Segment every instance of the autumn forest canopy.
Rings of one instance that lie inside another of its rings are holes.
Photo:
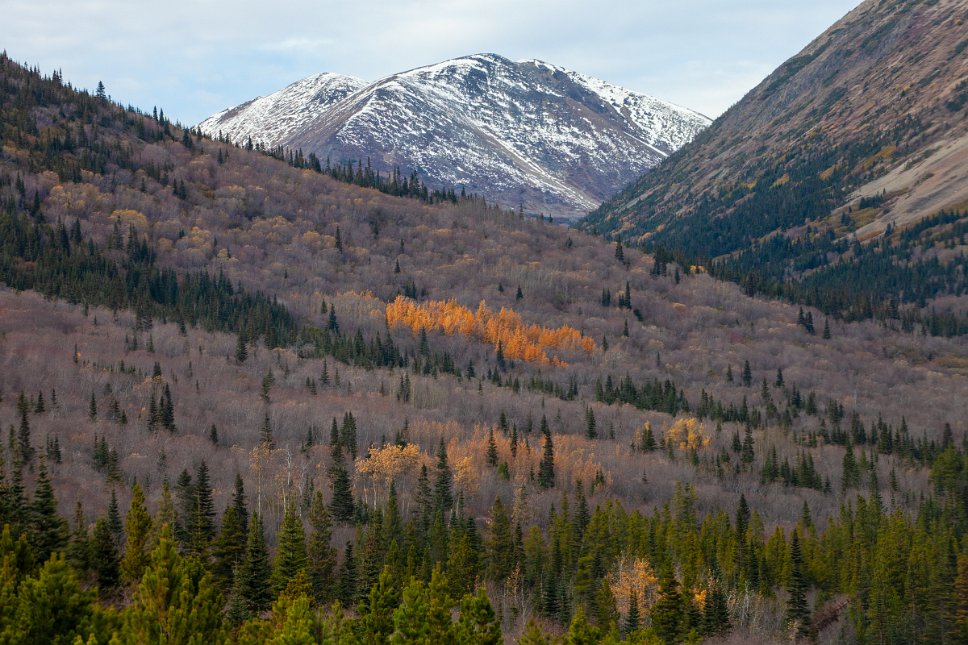
[[[362,164],[328,164],[297,151],[230,145],[150,113],[72,87],[61,75],[23,67],[2,55],[0,67],[0,641],[14,643],[469,643],[894,642],[955,643],[968,641],[968,427],[964,421],[968,354],[963,338],[933,335],[916,320],[903,327],[764,297],[707,274],[670,252],[653,255],[397,175],[379,176]]]

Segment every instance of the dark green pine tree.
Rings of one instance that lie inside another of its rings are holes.
[[[342,447],[349,452],[351,459],[356,459],[357,455],[357,425],[354,417],[351,412],[344,413],[344,418],[339,431],[339,441]]]
[[[487,451],[486,454],[486,460],[489,467],[497,467],[498,463],[498,454],[492,426],[489,430]]]
[[[117,586],[120,580],[120,560],[116,537],[111,529],[107,518],[101,517],[96,522],[90,545],[91,546],[90,561],[94,569],[99,587],[104,591],[110,590]]]
[[[170,432],[175,432],[177,428],[175,422],[173,402],[169,384],[165,383],[162,393],[159,405],[159,410],[161,425]]]
[[[247,360],[248,356],[246,338],[244,332],[240,331],[237,338],[237,342],[235,354],[236,361],[241,364]]]
[[[752,464],[755,459],[754,440],[752,434],[752,425],[747,424],[741,450],[740,461],[746,464]]]
[[[245,555],[246,539],[245,524],[234,504],[229,504],[224,511],[219,532],[212,544],[211,552],[213,557],[211,569],[218,585],[223,588],[229,588],[233,586],[234,571],[241,563]]]
[[[806,578],[803,557],[799,539],[798,531],[794,529],[790,545],[790,573],[787,588],[789,596],[787,603],[786,619],[788,623],[795,626],[798,637],[807,637],[810,632],[810,612],[807,602],[806,596],[808,585]]]
[[[89,412],[88,410],[89,419],[93,421],[97,419],[98,412],[97,408],[97,404],[94,392],[92,391],[89,402]]]
[[[235,573],[236,585],[235,589],[246,615],[256,615],[268,609],[273,599],[272,589],[270,585],[271,569],[268,550],[266,546],[262,522],[258,513],[252,513],[250,521],[244,559]]]
[[[503,582],[511,573],[514,567],[514,541],[510,518],[500,497],[497,497],[492,507],[488,524],[488,532],[485,545],[485,554],[487,565],[487,577],[492,580]]]
[[[307,571],[314,600],[321,605],[325,604],[334,599],[336,590],[334,577],[336,572],[337,558],[336,550],[331,546],[332,528],[332,520],[321,491],[317,490],[314,494],[309,513],[310,531],[306,547],[307,555]]]
[[[192,520],[195,514],[197,502],[194,485],[191,476],[185,468],[176,480],[175,489],[176,511],[176,522],[174,534],[181,546],[188,546],[191,541]]]
[[[124,527],[119,505],[116,494],[116,490],[112,487],[112,491],[107,514],[108,527],[115,540],[116,547],[120,549],[124,540]]]
[[[537,480],[539,486],[545,490],[555,486],[554,454],[553,443],[551,433],[545,416],[543,416],[541,423],[541,431],[544,438],[543,451],[543,455],[539,465]]]
[[[586,409],[586,437],[589,439],[593,439],[597,438],[597,425],[594,411],[590,407]]]
[[[750,364],[748,360],[744,361],[744,366],[742,374],[742,382],[745,387],[750,387],[752,382],[752,374]]]
[[[195,503],[190,523],[189,534],[190,541],[189,551],[203,558],[216,534],[215,513],[213,494],[210,482],[207,464],[204,460],[200,463],[195,479],[194,488]]]
[[[355,511],[355,503],[353,497],[351,480],[343,459],[342,452],[337,444],[335,448],[334,462],[330,469],[330,479],[333,493],[330,504],[330,511],[335,522],[344,523],[351,521]]]
[[[629,635],[638,630],[641,624],[641,618],[639,613],[638,600],[638,591],[632,588],[629,595],[629,604],[628,611],[623,624],[622,632],[626,639]]]
[[[731,628],[726,595],[721,583],[716,582],[709,591],[704,608],[703,616],[702,635],[707,636],[725,636]]]
[[[448,463],[446,448],[443,438],[441,437],[437,453],[436,475],[434,487],[434,504],[436,509],[445,512],[449,511],[453,506],[454,501],[453,492],[453,476]]]
[[[88,527],[81,502],[77,500],[75,508],[74,521],[66,551],[68,561],[79,574],[88,571],[91,560],[91,546],[88,531]]]
[[[651,610],[652,624],[654,631],[666,643],[670,644],[680,642],[684,635],[684,627],[686,623],[686,612],[678,582],[673,575],[667,574],[660,586],[661,592],[658,600]]]
[[[67,523],[57,512],[57,503],[52,485],[47,472],[46,459],[40,458],[36,486],[33,500],[29,509],[29,526],[28,537],[34,552],[34,558],[36,562],[41,563],[46,562],[53,553],[64,549],[67,545],[69,533]]]
[[[28,410],[25,403],[20,410],[20,421],[17,438],[17,455],[20,465],[29,465],[33,459],[34,451],[31,441],[30,425],[28,415]],[[12,434],[12,425],[11,427],[11,436]]]
[[[351,607],[355,604],[358,592],[357,588],[358,584],[357,579],[356,562],[353,552],[352,543],[347,542],[345,548],[343,562],[339,573],[337,591],[337,597],[344,606]]]
[[[285,512],[278,536],[278,542],[272,576],[272,585],[276,595],[283,591],[300,572],[305,572],[307,567],[307,556],[305,536],[302,520],[297,512],[295,503],[291,501],[286,506]]]
[[[860,468],[855,458],[852,443],[848,441],[845,453],[842,462],[842,471],[841,490],[844,492],[859,485],[860,481]]]

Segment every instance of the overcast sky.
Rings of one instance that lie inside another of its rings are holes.
[[[172,118],[191,125],[219,110],[274,91],[315,72],[332,71],[375,80],[392,73],[472,53],[494,52],[515,60],[537,58],[694,109],[715,118],[764,77],[855,6],[860,0],[435,0],[170,0],[152,3],[131,0],[0,0],[0,44],[14,60],[40,66],[44,74],[58,68],[75,86],[93,89],[101,79],[114,99],[147,110],[158,105]]]

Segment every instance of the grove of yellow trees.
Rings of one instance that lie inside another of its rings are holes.
[[[475,313],[453,300],[419,303],[399,295],[394,301],[387,304],[386,313],[388,326],[404,325],[417,334],[422,330],[442,332],[449,335],[457,333],[500,347],[506,358],[563,366],[567,364],[556,357],[549,357],[546,350],[553,349],[582,349],[589,353],[595,349],[595,342],[570,326],[549,328],[534,324],[526,325],[515,311],[503,307],[497,312],[491,311],[482,299]]]

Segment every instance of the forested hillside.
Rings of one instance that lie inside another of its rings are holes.
[[[73,88],[2,58],[0,71],[0,424],[8,430],[0,472],[0,640],[7,642],[366,642],[591,642],[772,641],[810,635],[822,642],[959,642],[965,638],[968,579],[964,402],[968,391],[968,348],[960,341],[826,318],[821,312],[745,296],[738,288],[677,264],[469,198],[405,198],[343,182],[309,164],[229,146]]]
[[[760,293],[820,308],[823,312],[849,320],[876,319],[894,328],[948,336],[968,334],[968,265],[965,242],[968,208],[968,59],[965,55],[968,9],[961,1],[866,0],[771,74],[688,145],[607,202],[583,221],[582,227],[706,266],[715,275],[741,284],[747,293]]]

